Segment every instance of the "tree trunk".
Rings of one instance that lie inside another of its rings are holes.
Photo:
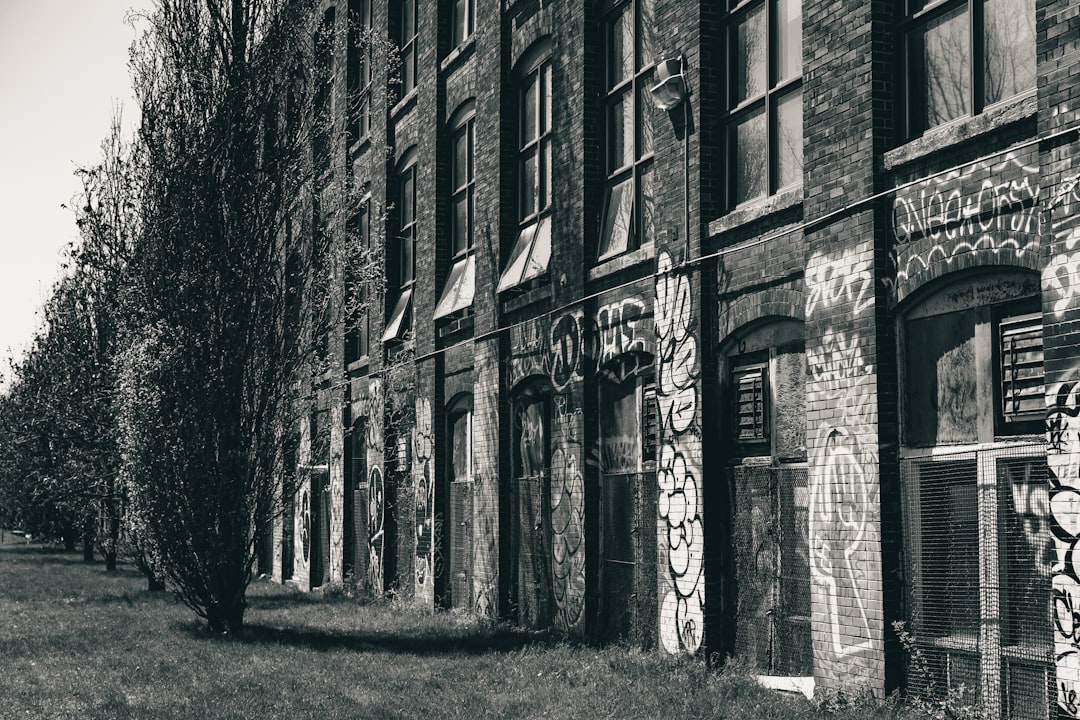
[[[119,538],[120,520],[118,513],[116,511],[116,505],[115,501],[109,501],[109,507],[110,519],[109,536],[106,545],[105,559],[107,572],[115,572],[117,569],[117,551]]]
[[[208,628],[210,632],[216,635],[231,635],[237,637],[243,636],[243,618],[246,607],[246,603],[243,599],[229,606],[214,605],[207,609]]]
[[[82,538],[83,546],[83,558],[84,562],[94,562],[94,556],[93,541],[91,536],[85,533]]]
[[[65,551],[70,552],[75,552],[76,548],[76,537],[74,532],[69,526],[63,530],[63,539]]]
[[[147,590],[150,592],[165,592],[165,584],[162,579],[151,574],[147,574],[148,585]]]

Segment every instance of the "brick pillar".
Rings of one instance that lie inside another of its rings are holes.
[[[366,435],[365,444],[368,479],[367,488],[367,497],[363,499],[367,514],[368,542],[368,581],[373,595],[377,597],[382,595],[384,591],[385,501],[384,460],[384,402],[382,381],[378,377],[369,380],[366,397]]]
[[[435,547],[434,540],[435,512],[435,421],[431,399],[435,397],[435,360],[431,359],[419,365],[417,376],[417,394],[415,411],[416,423],[413,439],[412,478],[414,489],[414,526],[415,534],[414,589],[416,603],[434,611],[435,595],[434,587]]]
[[[665,246],[658,253],[655,313],[657,337],[657,394],[660,412],[660,443],[657,454],[658,510],[658,587],[659,631],[662,647],[670,654],[694,653],[701,647],[704,634],[705,585],[704,576],[703,495],[700,374],[701,364],[699,341],[701,335],[700,272],[680,266],[681,259]]]
[[[871,212],[867,211],[835,225],[812,238],[806,277],[807,357],[807,440],[809,463],[809,536],[811,579],[811,616],[815,679],[824,688],[837,689],[864,686],[881,695],[884,691],[883,615],[878,400],[878,351],[874,307],[874,250]]]
[[[1056,703],[1061,717],[1080,718],[1080,624],[1076,623],[1080,606],[1080,563],[1076,560],[1080,534],[1080,361],[1077,356],[1080,348],[1080,142],[1075,131],[1080,124],[1080,6],[1068,0],[1037,0],[1038,128],[1043,141],[1040,162],[1041,199],[1046,209],[1043,215],[1044,269],[1042,274],[1045,389],[1046,393],[1051,531],[1055,549],[1052,570],[1052,622],[1056,670]]]
[[[472,574],[473,596],[472,607],[477,614],[494,617],[498,615],[500,522],[499,509],[500,466],[499,459],[499,434],[498,430],[500,373],[499,344],[496,338],[479,341],[475,344],[475,368],[473,446],[473,464],[474,478],[473,499]]]

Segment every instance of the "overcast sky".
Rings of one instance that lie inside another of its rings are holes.
[[[58,273],[60,250],[77,236],[72,213],[62,207],[78,190],[75,167],[92,165],[100,156],[100,143],[107,136],[114,107],[122,105],[125,124],[130,130],[138,120],[127,65],[129,48],[138,32],[125,19],[130,10],[146,11],[153,3],[149,0],[0,0],[0,235],[0,374],[8,375],[7,356],[24,352],[38,324],[40,307]]]

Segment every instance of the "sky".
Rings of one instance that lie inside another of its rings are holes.
[[[63,208],[79,189],[75,168],[92,165],[101,157],[101,142],[107,137],[115,108],[121,108],[124,125],[130,131],[139,121],[128,70],[129,48],[137,35],[137,27],[126,21],[129,11],[147,12],[152,0],[0,0],[0,376],[0,391],[10,374],[7,358],[24,353],[39,325],[41,307],[59,273],[61,250],[78,236],[71,210]]]

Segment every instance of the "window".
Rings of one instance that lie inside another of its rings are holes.
[[[907,78],[906,129],[908,137],[915,137],[928,129],[955,119],[980,113],[987,107],[1036,87],[1035,44],[1035,0],[907,0],[903,32]]]
[[[727,102],[728,202],[732,206],[776,193],[780,189],[801,183],[803,164],[801,0],[729,0],[730,6],[726,33],[728,57]]]
[[[347,65],[347,82],[349,102],[349,135],[354,140],[365,138],[370,134],[371,126],[372,70],[372,27],[371,0],[349,0],[349,39]]]
[[[452,48],[457,48],[473,35],[474,27],[475,0],[451,0],[450,15],[450,26],[452,35],[450,44]]]
[[[473,245],[475,206],[474,155],[474,104],[470,102],[455,114],[457,121],[450,124],[454,127],[451,138],[451,192],[450,205],[451,211],[450,234],[451,255],[453,263],[448,279],[434,313],[435,320],[458,312],[472,306],[475,281],[475,262],[472,250]]]
[[[407,96],[416,87],[417,69],[417,50],[416,46],[418,33],[416,0],[402,0],[399,4],[398,31],[396,37],[398,43],[400,58],[400,87],[401,97]]]
[[[646,244],[654,235],[654,195],[652,165],[653,141],[653,108],[649,88],[653,73],[653,0],[630,0],[619,4],[603,18],[605,49],[605,95],[603,108],[605,145],[605,172],[607,180],[600,230],[598,259],[602,261]]]
[[[442,591],[450,596],[443,601],[452,609],[469,610],[472,593],[472,542],[473,424],[472,397],[464,396],[455,400],[447,409],[449,462],[447,463],[450,523],[443,525],[440,553],[447,558],[450,572],[449,586]]]
[[[346,301],[347,321],[344,358],[347,365],[369,355],[370,327],[370,314],[367,304],[369,291],[365,284],[365,274],[363,269],[370,261],[370,195],[366,195],[362,201],[356,214],[349,222],[346,235],[350,242],[355,243],[355,259],[348,275],[346,285],[348,296]]]
[[[1040,435],[1043,431],[1044,401],[1041,314],[1037,313],[1039,299],[975,303],[971,290],[959,289],[956,295],[974,303],[968,307],[957,307],[954,301],[945,301],[944,295],[927,300],[905,323],[904,440],[909,447],[929,447],[938,445],[993,442],[996,438],[1021,434]]]
[[[540,42],[522,62],[525,71],[520,73],[519,98],[518,204],[519,210],[519,226],[518,235],[499,283],[497,291],[501,292],[547,274],[551,248],[550,204],[551,200],[551,139],[552,135],[550,42]]]
[[[398,173],[398,187],[397,208],[399,232],[393,242],[393,250],[389,253],[393,265],[391,269],[395,273],[398,287],[397,301],[387,321],[382,341],[399,340],[411,329],[411,299],[415,277],[416,207],[416,170],[415,161],[408,159],[403,170]],[[408,151],[406,158],[411,157],[412,151]]]
[[[735,398],[735,420],[734,425],[736,440],[741,443],[752,442],[762,442],[768,440],[768,428],[766,414],[766,393],[768,386],[766,363],[752,366],[736,368],[733,373],[733,382]]]

